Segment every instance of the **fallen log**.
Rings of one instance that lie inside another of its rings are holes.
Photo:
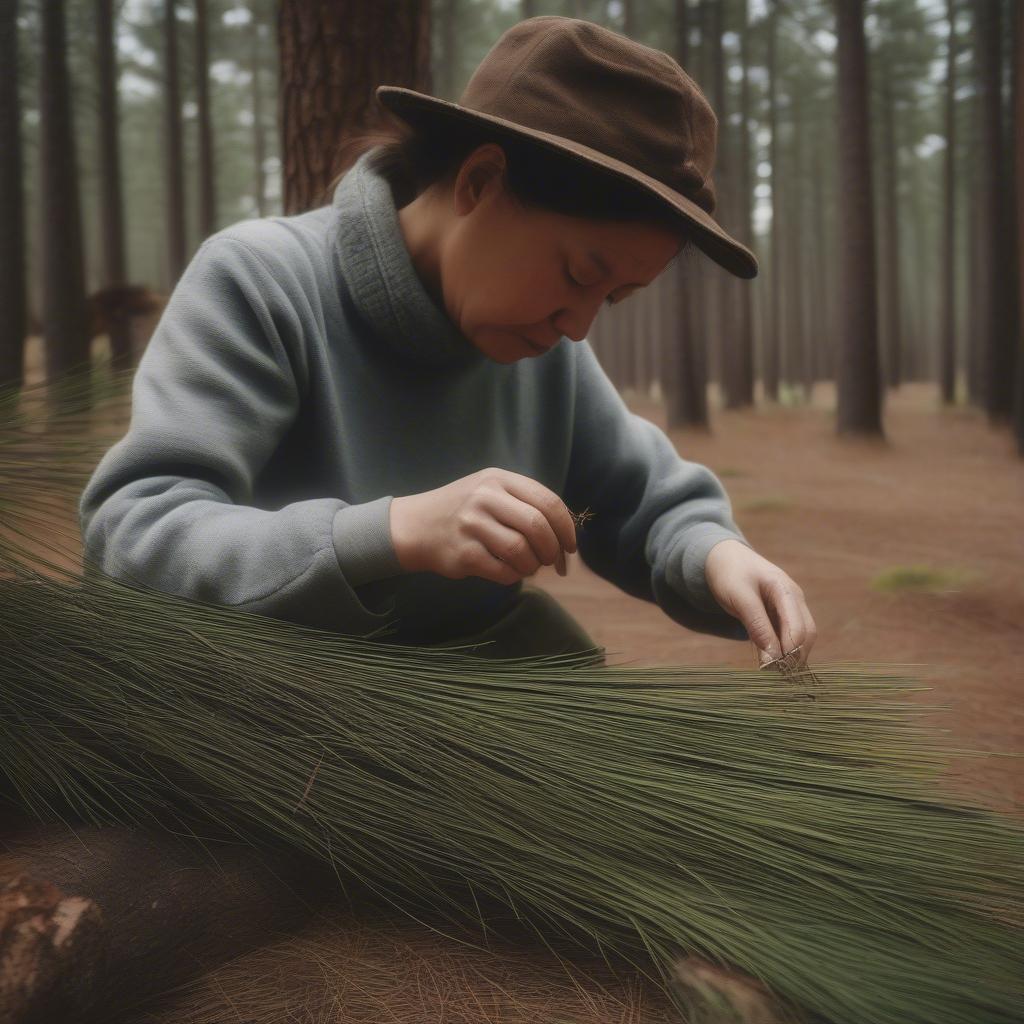
[[[106,1021],[244,952],[281,938],[314,913],[318,874],[291,855],[279,859],[238,844],[207,845],[167,833],[115,827],[37,825],[0,838],[0,878],[8,882],[0,891],[0,1023],[32,1024],[36,1021]]]

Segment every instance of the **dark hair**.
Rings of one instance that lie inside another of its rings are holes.
[[[684,218],[673,215],[666,205],[641,187],[632,185],[617,175],[572,156],[554,151],[542,143],[481,125],[439,119],[429,124],[413,126],[385,111],[375,130],[349,139],[339,148],[340,162],[330,193],[347,170],[367,151],[375,149],[369,164],[390,183],[397,208],[402,208],[434,184],[453,181],[466,158],[481,145],[491,141],[501,146],[507,158],[505,186],[513,199],[526,206],[584,218],[652,223],[676,229],[684,239],[680,254],[691,244],[691,233]]]

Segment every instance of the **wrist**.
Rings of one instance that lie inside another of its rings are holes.
[[[390,504],[389,515],[389,527],[392,543],[399,564],[405,572],[415,572],[422,570],[422,557],[416,538],[415,524],[416,519],[412,504],[415,495],[394,497]]]

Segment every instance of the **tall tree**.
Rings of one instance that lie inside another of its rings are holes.
[[[184,194],[183,150],[177,31],[176,0],[164,0],[164,30],[165,38],[164,81],[165,173],[167,194],[166,205],[169,285],[173,286],[180,276],[186,263],[185,203]]]
[[[461,5],[460,0],[440,0],[438,32],[440,47],[434,81],[439,97],[455,101],[457,84],[459,60],[459,22]]]
[[[662,351],[661,377],[667,427],[671,429],[681,426],[706,428],[708,424],[706,348],[696,326],[694,303],[697,290],[693,276],[694,267],[683,257],[671,269],[675,286],[672,290],[671,320]],[[687,0],[673,0],[675,58],[684,69],[689,70],[691,63],[688,34],[689,24]]]
[[[1024,295],[1024,4],[1018,3],[1014,5],[1014,33],[1013,60],[1014,148],[1015,176],[1016,224],[1018,248],[1018,296]],[[1024,457],[1024,313],[1018,319],[1016,382],[1014,424],[1018,453]]]
[[[217,217],[212,124],[210,101],[208,41],[208,21],[207,0],[195,0],[195,75],[197,104],[198,138],[199,204],[200,238],[206,238],[216,230]]]
[[[740,41],[740,137],[737,174],[735,178],[738,219],[736,224],[738,237],[749,248],[754,249],[753,213],[752,206],[753,186],[751,170],[751,131],[750,66],[749,43],[751,34],[748,0],[740,0],[739,7]],[[737,362],[736,387],[733,397],[736,406],[750,406],[754,401],[753,356],[753,287],[739,281],[737,301],[736,343],[735,350]]]
[[[101,282],[108,287],[123,285],[126,280],[122,182],[119,139],[118,64],[116,51],[113,0],[95,0],[97,44],[98,120],[98,150],[102,265]],[[132,358],[132,338],[131,321],[126,315],[113,317],[110,327],[111,363],[119,369],[130,365]]]
[[[718,135],[715,166],[715,181],[719,207],[719,221],[729,230],[734,232],[731,136],[729,121],[730,109],[727,90],[727,58],[724,47],[725,19],[725,0],[709,0],[709,55],[712,70],[711,85],[711,102],[718,120]],[[719,355],[718,378],[724,407],[731,408],[738,406],[739,386],[737,382],[738,361],[735,342],[734,308],[736,299],[735,278],[730,275],[716,272],[711,281],[713,295],[718,307],[716,347]]]
[[[782,217],[780,190],[781,185],[778,102],[778,68],[779,0],[769,0],[767,35],[767,54],[769,153],[771,204],[769,282],[769,314],[765,325],[762,366],[764,398],[775,403],[778,399],[780,332],[781,311]]]
[[[263,59],[261,41],[261,28],[263,20],[260,16],[262,8],[261,0],[249,0],[249,52],[250,84],[253,124],[253,152],[255,167],[255,187],[257,211],[261,218],[267,214],[267,185],[266,165],[267,155],[266,132],[264,121],[263,75]]]
[[[82,367],[89,360],[90,348],[85,288],[84,261],[75,136],[73,128],[66,49],[65,0],[49,0],[41,5],[42,49],[40,71],[40,199],[42,210],[42,318],[46,349],[46,376],[51,382],[70,369]]]
[[[18,66],[17,0],[9,0],[0,4],[0,65],[9,70],[0,77],[0,222],[5,226],[0,233],[0,372],[0,385],[20,382],[22,377],[24,341],[27,330],[24,202],[19,85],[19,77],[15,72]]]
[[[881,436],[882,432],[877,326],[877,305],[868,86],[867,56],[864,32],[864,0],[835,0],[838,46],[839,187],[844,199],[840,211],[840,243],[841,283],[840,348],[837,372],[838,409],[837,432]]]
[[[955,347],[956,329],[955,275],[956,145],[955,115],[956,105],[956,57],[957,49],[955,0],[947,0],[946,15],[948,26],[946,62],[945,103],[945,131],[946,137],[943,222],[944,234],[942,279],[943,283],[941,299],[942,306],[939,371],[941,400],[946,406],[955,402]]]
[[[896,99],[894,93],[891,52],[883,52],[877,62],[880,89],[879,118],[881,129],[881,207],[883,215],[880,219],[884,275],[880,294],[885,330],[881,333],[884,340],[884,372],[887,385],[897,389],[903,376],[901,350],[903,333],[901,319],[903,294],[900,273],[900,207],[898,199],[899,147],[896,124]],[[879,12],[891,41],[893,33],[892,7],[887,5]]]
[[[327,200],[326,190],[335,176],[338,149],[348,135],[370,128],[375,122],[378,108],[374,93],[377,84],[395,84],[430,92],[430,0],[381,0],[373,5],[351,0],[282,0],[279,19],[284,206],[287,213],[299,212]]]
[[[812,395],[812,374],[806,318],[806,291],[804,284],[808,271],[805,258],[806,251],[805,196],[802,183],[806,180],[804,135],[805,128],[803,88],[792,89],[792,110],[793,132],[791,161],[792,169],[791,179],[796,185],[789,190],[790,200],[788,204],[787,227],[789,238],[789,260],[788,287],[792,312],[787,333],[791,358],[789,369],[789,382],[794,387],[799,380],[804,401],[810,402]]]
[[[521,18],[524,20],[536,16],[536,0],[521,0]]]
[[[624,35],[630,38],[637,38],[636,10],[636,4],[635,0],[621,0],[622,12],[622,31]]]
[[[983,306],[984,318],[980,335],[983,347],[982,370],[982,394],[985,408],[991,422],[1008,419],[1012,412],[1013,360],[1016,342],[1010,327],[1012,320],[1008,275],[1011,265],[1010,232],[1013,228],[1004,214],[1007,204],[1007,193],[1003,165],[1001,74],[1002,68],[1000,22],[1001,5],[999,0],[975,0],[978,83],[981,104],[979,170],[982,178],[980,192],[982,199],[981,219],[982,243],[985,257],[982,270],[988,300]]]

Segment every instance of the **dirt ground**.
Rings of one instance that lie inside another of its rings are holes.
[[[673,431],[670,436],[682,456],[714,469],[730,494],[735,520],[756,551],[784,569],[802,587],[819,632],[809,660],[812,667],[850,662],[892,665],[935,689],[919,696],[924,703],[949,705],[951,713],[936,718],[957,746],[974,750],[1024,752],[1024,469],[1008,430],[991,428],[982,413],[969,408],[940,409],[934,385],[906,384],[888,397],[884,413],[885,443],[851,440],[834,434],[834,386],[818,383],[810,406],[725,412],[712,394],[712,432]],[[757,664],[752,644],[693,633],[668,618],[656,605],[631,597],[588,570],[579,558],[571,557],[566,578],[545,567],[532,580],[555,595],[607,650],[611,663],[713,665],[752,669]],[[958,760],[957,766],[992,803],[1019,810],[1024,792],[1024,757]],[[934,587],[874,588],[876,577],[897,567],[929,567],[937,578]],[[665,428],[661,404],[627,395],[631,409]]]

